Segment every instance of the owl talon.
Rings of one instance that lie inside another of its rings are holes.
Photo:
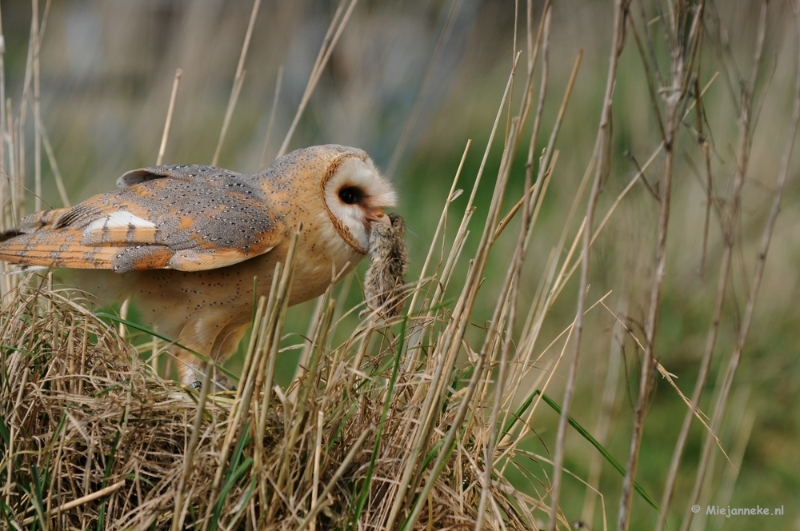
[[[215,392],[236,392],[236,386],[228,384],[226,380],[225,382],[214,382]],[[200,390],[202,387],[202,381],[197,380],[188,385],[195,390]]]

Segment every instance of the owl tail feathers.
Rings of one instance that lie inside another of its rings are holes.
[[[27,234],[21,234],[0,242],[0,260],[8,262],[4,275],[16,275],[38,271],[53,271],[54,280],[59,287],[78,288],[81,298],[88,298],[93,306],[100,307],[109,305],[122,299],[124,288],[123,276],[108,270],[88,269],[62,269],[80,263],[86,263],[85,253],[67,249],[65,243],[45,242],[44,238],[62,230],[55,231],[46,230]],[[110,249],[102,251],[108,253]]]
[[[15,264],[2,273],[5,275],[17,275],[40,271],[52,270],[54,280],[57,286],[74,289],[80,292],[81,298],[87,298],[93,306],[100,308],[123,300],[130,295],[126,276],[115,273],[109,270],[75,269],[69,269],[55,268],[51,265],[37,265]],[[0,250],[0,259],[5,260],[5,257]]]
[[[11,267],[3,272],[4,275],[13,275],[31,272],[32,271],[47,269],[48,266],[41,265],[33,266],[22,263],[16,260],[12,252],[8,251],[4,252],[8,245],[2,244],[16,237],[24,235],[31,232],[20,226],[3,231],[0,231],[0,260],[15,264]]]
[[[18,225],[4,231],[0,231],[0,242],[4,242],[17,236],[34,233],[42,229],[50,228],[60,217],[72,209],[72,207],[66,207],[64,208],[54,209],[36,212],[23,217]]]
[[[157,258],[162,262],[171,255],[165,257],[160,254],[153,259],[150,252],[147,256],[140,256],[143,250],[133,248],[127,249],[114,246],[92,246],[82,245],[83,229],[67,228],[53,229],[49,228],[30,232],[25,232],[10,237],[4,241],[0,240],[0,260],[22,266],[38,266],[64,268],[93,269],[112,269],[121,256],[134,259],[130,267],[124,268],[125,271],[133,269],[144,269]],[[148,247],[144,251],[152,251]],[[140,261],[145,263],[140,267]],[[161,251],[160,247],[155,251]],[[116,268],[121,272],[122,268]]]
[[[0,232],[0,242],[6,241],[14,237],[24,234],[20,228],[15,227],[10,229]]]
[[[18,275],[38,271],[47,270],[51,268],[44,266],[36,266],[18,265],[10,268],[3,272],[3,275],[9,275],[7,276]]]

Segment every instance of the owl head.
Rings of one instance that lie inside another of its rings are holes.
[[[370,227],[375,222],[390,224],[388,217],[382,209],[396,206],[396,193],[388,182],[382,178],[371,160],[364,151],[353,148],[345,148],[342,152],[331,161],[321,180],[321,184],[325,207],[332,223],[345,241],[358,252],[366,254],[369,245]]]
[[[397,196],[391,185],[382,177],[367,153],[360,149],[336,145],[320,145],[297,150],[279,158],[258,175],[268,183],[267,196],[280,202],[283,196],[298,214],[295,218],[304,222],[313,218],[322,231],[320,237],[344,240],[344,248],[361,255],[366,255],[369,245],[370,228],[374,222],[391,224],[383,209],[396,206]]]

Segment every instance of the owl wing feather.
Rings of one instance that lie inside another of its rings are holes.
[[[212,176],[226,176],[233,177],[240,176],[240,174],[221,168],[210,166],[178,164],[176,165],[164,165],[147,167],[129,171],[117,179],[116,183],[118,188],[126,188],[133,185],[152,180],[162,178],[169,178],[183,180],[203,179]]]
[[[284,224],[253,176],[247,176],[216,168],[200,166],[160,166],[127,172],[118,182],[124,189],[95,196],[73,207],[35,213],[23,219],[20,225],[0,235],[0,260],[24,265],[90,269],[110,269],[121,273],[134,270],[169,269],[196,271],[225,267],[268,252],[284,238]]]

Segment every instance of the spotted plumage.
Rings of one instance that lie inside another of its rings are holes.
[[[372,226],[386,217],[382,209],[396,204],[395,193],[362,150],[329,144],[298,150],[278,159],[266,169],[254,174],[241,174],[219,168],[191,165],[157,166],[130,171],[117,180],[119,190],[94,196],[75,206],[36,213],[24,218],[20,225],[0,234],[0,260],[22,265],[64,268],[63,279],[108,303],[132,297],[139,308],[145,323],[186,347],[222,362],[235,350],[250,321],[254,296],[268,293],[276,263],[285,261],[291,234],[302,225],[290,305],[318,296],[343,272],[349,271],[366,255]],[[181,379],[188,384],[200,378],[198,360],[184,349],[176,348]]]

